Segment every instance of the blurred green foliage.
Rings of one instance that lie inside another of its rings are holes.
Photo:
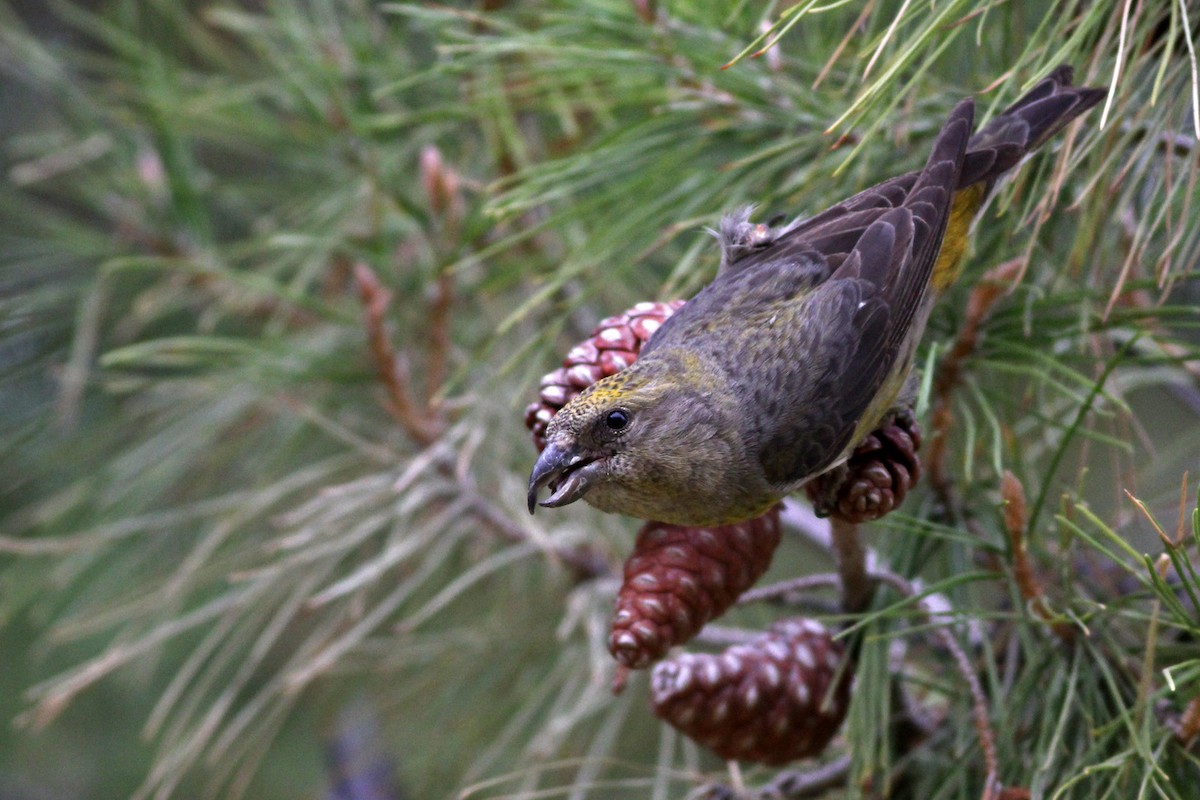
[[[1193,508],[1200,447],[1197,257],[1200,253],[1195,45],[1200,13],[1186,3],[803,2],[796,5],[608,0],[440,5],[339,0],[113,0],[52,3],[0,5],[0,66],[6,78],[0,241],[0,710],[19,724],[0,735],[0,778],[74,797],[320,796],[324,782],[320,741],[347,701],[369,696],[410,796],[676,797],[722,773],[722,765],[651,718],[640,679],[614,699],[604,641],[614,581],[579,578],[579,546],[616,566],[628,551],[635,523],[579,508],[528,518],[522,485],[533,454],[519,419],[541,376],[600,319],[645,298],[687,297],[711,278],[718,258],[703,228],[737,205],[757,202],[763,215],[808,213],[924,160],[924,147],[955,99],[978,92],[981,114],[993,112],[1062,61],[1075,65],[1079,82],[1110,87],[1110,100],[1025,167],[983,217],[966,277],[934,314],[924,353],[933,366],[955,341],[973,283],[996,264],[1024,258],[1023,278],[993,311],[954,398],[949,457],[960,516],[926,492],[871,530],[868,541],[897,572],[923,579],[990,634],[970,645],[987,688],[1004,780],[1043,797],[1185,797],[1200,780],[1196,754],[1177,743],[1170,726],[1197,689],[1195,540],[1186,519],[1169,584],[1140,556],[1165,548],[1126,490],[1174,537],[1184,469],[1186,508]],[[912,606],[885,592],[869,619],[851,719],[837,748],[854,754],[849,796],[862,796],[867,777],[899,797],[978,798],[982,774],[968,695],[944,653],[928,649]],[[1030,497],[1029,543],[1059,620],[1086,634],[1066,646],[1026,609],[1013,581],[997,486],[1005,468],[1020,476]],[[911,642],[903,678],[943,715],[930,741],[900,755],[888,728],[892,639]],[[823,568],[826,556],[789,539],[767,579]],[[730,620],[759,627],[778,612],[749,607]]]

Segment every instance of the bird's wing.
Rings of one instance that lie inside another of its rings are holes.
[[[642,358],[661,347],[684,346],[723,368],[744,401],[766,475],[772,483],[788,486],[828,467],[846,446],[863,414],[891,374],[912,325],[923,306],[971,130],[973,105],[968,99],[957,106],[939,134],[927,164],[906,187],[886,188],[869,198],[860,195],[809,221],[802,232],[755,253],[718,277],[665,323],[643,350]]]

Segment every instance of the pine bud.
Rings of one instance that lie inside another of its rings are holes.
[[[434,215],[446,219],[455,228],[462,220],[465,214],[465,203],[461,189],[461,179],[456,171],[444,162],[441,151],[435,145],[429,144],[422,148],[419,159],[419,172],[428,205]]]

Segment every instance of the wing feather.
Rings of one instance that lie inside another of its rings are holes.
[[[723,242],[728,242],[721,274],[661,327],[640,354],[643,360],[664,348],[685,347],[721,369],[731,382],[750,421],[747,432],[771,483],[790,486],[831,466],[848,445],[869,406],[911,357],[913,326],[922,324],[931,296],[930,285],[956,190],[979,183],[989,190],[994,181],[1065,124],[1096,103],[1102,93],[1070,86],[1071,70],[1061,67],[976,133],[972,134],[974,107],[969,98],[956,105],[938,135],[924,168],[875,185],[816,215],[774,231],[751,225],[745,212],[722,224]]]
[[[756,428],[761,437],[760,460],[769,481],[781,485],[792,484],[828,467],[849,444],[861,418],[895,368],[925,300],[971,131],[973,104],[968,100],[958,105],[935,142],[931,157],[897,208],[889,202],[869,202],[870,212],[848,210],[837,218],[811,227],[803,240],[810,246],[841,241],[831,229],[840,221],[852,222],[851,229],[862,233],[831,276],[814,289],[787,326],[794,356],[811,368],[791,370],[779,388],[805,402],[782,413],[764,414]],[[753,392],[751,374],[741,390]],[[821,252],[828,264],[837,253]],[[875,218],[862,230],[861,226],[869,215]]]

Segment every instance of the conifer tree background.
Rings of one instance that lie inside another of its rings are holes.
[[[934,629],[951,632],[981,684],[1001,781],[1041,798],[1191,798],[1200,782],[1200,596],[1197,482],[1200,477],[1200,108],[1196,58],[1200,10],[1187,1],[1089,3],[872,0],[781,4],[589,0],[442,4],[323,0],[20,2],[0,4],[2,173],[0,209],[0,717],[0,797],[321,797],[330,778],[323,748],[343,734],[347,709],[371,708],[374,744],[408,797],[681,797],[733,781],[725,765],[651,716],[644,673],[613,697],[606,639],[618,572],[639,524],[578,506],[529,518],[523,489],[534,452],[520,418],[539,381],[599,320],[642,300],[687,298],[714,274],[719,254],[704,228],[738,205],[757,203],[761,217],[813,213],[865,186],[918,165],[951,104],[972,92],[986,118],[1060,63],[1074,64],[1077,83],[1108,87],[1109,98],[1027,164],[982,217],[964,278],[934,313],[922,352],[926,378],[917,415],[944,443],[925,453],[929,475],[898,511],[863,530],[880,563],[946,603],[932,618],[892,586],[851,626],[862,643],[848,721],[820,764],[849,757],[827,797],[980,798],[985,759],[968,689]],[[800,610],[839,625],[831,594],[815,592],[798,609],[759,604],[733,610],[720,624],[756,630]],[[830,569],[829,553],[791,530],[763,584]],[[929,723],[918,741],[893,726],[898,685]],[[748,793],[781,781],[779,769],[743,766]]]

